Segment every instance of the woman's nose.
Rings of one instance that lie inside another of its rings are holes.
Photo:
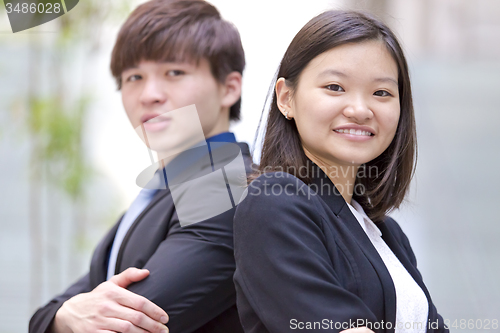
[[[361,123],[365,122],[373,117],[373,113],[370,108],[366,100],[361,96],[353,96],[349,101],[347,106],[345,107],[343,112],[344,116],[351,119],[356,122]]]

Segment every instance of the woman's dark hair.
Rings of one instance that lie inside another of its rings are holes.
[[[240,36],[234,25],[222,19],[217,9],[208,2],[201,0],[152,0],[138,6],[129,16],[121,28],[112,52],[110,68],[119,89],[121,89],[121,73],[127,69],[138,65],[141,60],[164,61],[198,61],[202,58],[206,58],[210,64],[211,71],[215,79],[223,83],[229,73],[236,71],[242,74],[245,66],[245,58]],[[230,120],[240,120],[241,97],[230,109]]]
[[[345,11],[331,10],[323,13],[310,20],[297,34],[289,46],[281,62],[276,78],[284,77],[293,94],[297,86],[301,73],[311,60],[317,56],[335,47],[348,43],[358,43],[373,40],[378,40],[384,43],[397,65],[400,109],[400,117],[394,139],[386,150],[378,157],[359,168],[356,186],[365,189],[362,194],[354,192],[353,197],[362,206],[369,217],[375,222],[380,222],[387,213],[401,204],[407,192],[415,169],[416,157],[416,133],[411,88],[407,63],[401,47],[392,31],[379,20],[368,14],[354,11]],[[268,117],[266,130],[263,143],[260,165],[256,173],[249,177],[249,182],[263,172],[276,171],[287,171],[309,185],[312,165],[304,152],[294,119],[288,121],[279,110],[277,104],[277,96],[274,90]],[[373,175],[365,170],[378,170]],[[305,168],[310,172],[296,172]],[[364,172],[362,177],[359,172]]]

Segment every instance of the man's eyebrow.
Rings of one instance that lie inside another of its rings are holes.
[[[132,65],[134,66],[126,66],[128,67],[124,69],[123,72],[127,71],[128,70],[134,69],[138,69],[138,66],[136,65]]]

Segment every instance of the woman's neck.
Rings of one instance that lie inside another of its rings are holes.
[[[317,157],[306,149],[304,147],[304,151],[307,157],[313,162],[320,167],[332,182],[340,193],[346,202],[350,204],[352,199],[356,177],[359,165],[355,165],[351,164],[347,165],[338,164],[333,161],[327,161],[323,159]]]

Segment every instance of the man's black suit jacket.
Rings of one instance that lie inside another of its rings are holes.
[[[312,180],[310,186],[286,172],[274,172],[261,175],[249,185],[247,197],[236,208],[234,230],[236,269],[234,278],[237,294],[237,304],[242,324],[246,333],[277,333],[301,331],[314,332],[338,332],[351,327],[350,323],[373,323],[372,330],[376,332],[393,332],[396,318],[396,295],[391,277],[383,261],[342,197],[323,171],[313,163]],[[425,293],[429,304],[429,332],[449,332],[438,314],[416,265],[416,259],[405,234],[393,219],[389,218],[378,224],[384,240]],[[307,330],[307,323],[311,323],[311,328]]]
[[[145,297],[164,309],[171,319],[167,325],[172,333],[242,332],[235,304],[235,291],[232,279],[235,267],[233,248],[233,219],[235,208],[201,222],[181,227],[169,188],[157,192],[151,202],[137,218],[125,237],[118,253],[116,274],[130,267],[144,268],[150,270],[150,275],[142,281],[131,285],[126,289]],[[36,312],[30,320],[29,333],[48,333],[56,313],[65,301],[78,294],[89,292],[106,280],[108,256],[120,221],[118,221],[96,248],[92,258],[89,272],[65,291]],[[247,143],[238,143],[245,163],[246,172],[250,172],[252,161]]]

